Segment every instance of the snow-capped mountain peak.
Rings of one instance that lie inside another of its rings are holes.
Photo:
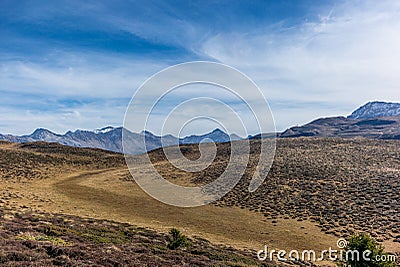
[[[373,102],[369,102],[366,104],[360,107],[351,114],[348,118],[353,119],[366,119],[380,117],[396,116],[400,116],[400,103],[386,102],[379,101],[375,101]]]
[[[38,128],[30,135],[28,136],[36,140],[44,140],[50,137],[58,136],[56,134],[46,129],[42,128]]]

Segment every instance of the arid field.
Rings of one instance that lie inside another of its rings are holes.
[[[214,204],[193,208],[180,208],[166,205],[150,197],[137,186],[128,171],[123,155],[95,149],[74,148],[43,142],[20,144],[1,142],[0,147],[1,228],[0,264],[13,266],[36,266],[67,265],[116,266],[255,266],[263,264],[284,265],[276,262],[258,262],[255,252],[266,245],[276,249],[313,249],[319,251],[336,246],[336,240],[340,237],[346,238],[357,232],[368,232],[389,251],[395,253],[400,251],[400,180],[400,142],[359,139],[336,139],[290,138],[278,139],[275,161],[265,183],[256,191],[249,194],[247,187],[259,154],[259,140],[252,140],[250,162],[243,178],[233,190]],[[150,157],[159,172],[172,182],[188,186],[203,184],[213,180],[223,172],[229,159],[230,143],[218,144],[216,160],[206,169],[197,173],[187,173],[177,169],[167,161],[161,149],[150,152]],[[184,249],[170,250],[166,248],[170,228],[176,228],[189,237],[192,246]],[[194,159],[199,157],[198,146],[186,145],[180,148],[185,157]],[[146,170],[149,166],[137,166],[139,175],[146,175]],[[287,261],[286,265],[302,264]]]

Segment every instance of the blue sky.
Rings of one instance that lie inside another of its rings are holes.
[[[400,7],[399,1],[291,1],[84,1],[0,1],[0,133],[27,134],[40,126],[60,133],[76,129],[93,129],[108,125],[122,125],[126,107],[136,89],[150,76],[166,67],[187,61],[206,60],[228,64],[243,72],[255,81],[269,101],[278,130],[307,122],[317,117],[335,115],[346,115],[363,103],[372,100],[399,101],[400,76]]]

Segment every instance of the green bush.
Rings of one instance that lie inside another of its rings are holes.
[[[72,242],[68,242],[66,241],[61,238],[52,236],[40,235],[35,235],[31,233],[23,233],[25,234],[20,234],[16,236],[16,239],[19,240],[40,241],[38,242],[49,242],[55,245],[64,246],[71,246],[72,244]]]
[[[169,232],[170,235],[169,242],[167,245],[168,249],[174,250],[180,247],[186,247],[190,245],[190,243],[187,238],[187,237],[182,234],[178,229],[174,228],[172,228]]]
[[[350,239],[346,247],[346,252],[354,251],[358,251],[359,255],[359,259],[354,259],[351,257],[347,258],[347,265],[339,264],[339,266],[365,267],[393,267],[397,265],[393,260],[388,253],[384,252],[384,247],[380,245],[367,234],[365,233],[360,233],[350,238]],[[363,254],[367,250],[371,252],[368,256],[369,260],[364,259]],[[376,261],[376,259],[380,259],[384,258],[386,261]]]

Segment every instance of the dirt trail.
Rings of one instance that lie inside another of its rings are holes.
[[[51,179],[37,180],[24,184],[13,183],[13,191],[18,193],[21,197],[15,200],[18,204],[53,213],[63,213],[93,218],[105,219],[129,223],[166,232],[172,227],[177,227],[189,236],[199,236],[216,243],[221,243],[238,248],[262,249],[266,245],[272,248],[287,249],[310,249],[321,250],[335,245],[336,240],[334,236],[324,234],[314,223],[289,219],[279,219],[277,223],[266,219],[260,214],[234,207],[218,207],[211,205],[193,208],[180,208],[166,205],[152,198],[145,193],[134,183],[120,179],[127,175],[127,168],[113,168],[108,169],[78,172],[60,175]]]

